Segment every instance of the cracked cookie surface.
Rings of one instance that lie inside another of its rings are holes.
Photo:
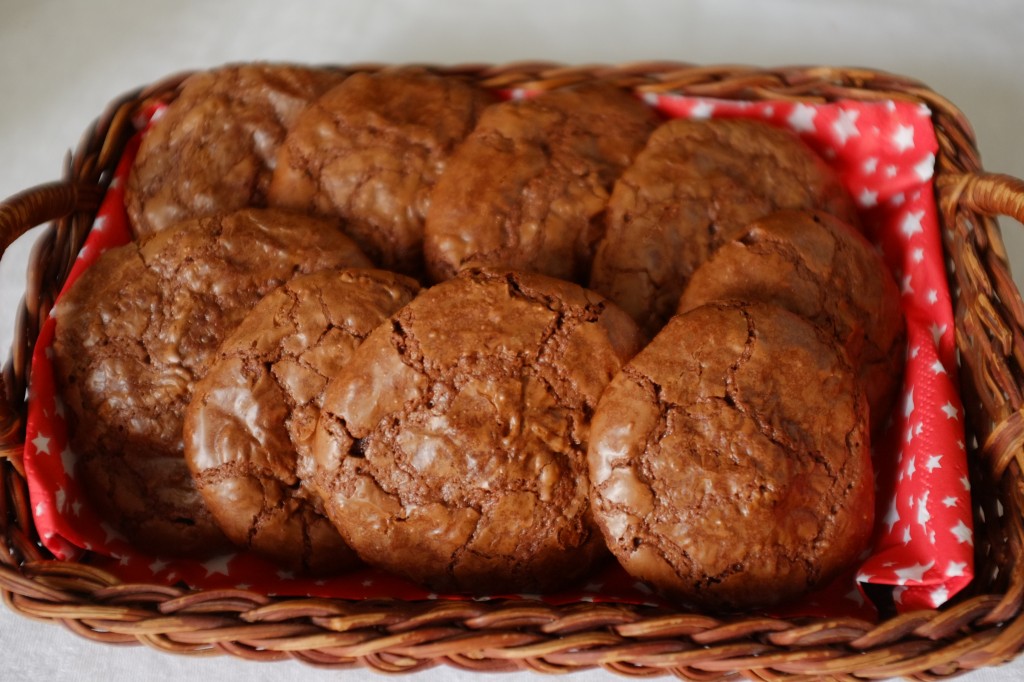
[[[194,73],[183,82],[179,95],[153,123],[143,139],[126,187],[126,207],[136,237],[143,237],[182,220],[264,204],[278,148],[290,126],[309,103],[345,78],[342,73],[290,65],[264,64],[242,64]]]
[[[672,315],[689,277],[719,246],[753,221],[781,209],[819,209],[856,225],[857,219],[853,204],[834,172],[793,133],[758,121],[731,119],[704,121],[676,119],[663,124],[615,185],[608,204],[606,232],[596,251],[589,286],[622,307],[652,336]]]
[[[765,304],[713,303],[674,318],[655,339],[622,370],[605,391],[594,416],[588,457],[594,514],[611,550],[630,574],[687,603],[722,609],[762,606],[780,602],[827,581],[856,558],[872,533],[873,480],[868,441],[866,401],[843,351],[827,333],[786,310]]]
[[[423,227],[433,188],[456,145],[471,132],[482,110],[493,102],[493,95],[457,77],[434,74],[422,69],[407,68],[355,74],[320,97],[298,117],[279,151],[268,195],[269,204],[342,219],[345,230],[380,267],[419,276],[423,269]]]
[[[904,328],[899,289],[879,255],[856,229],[825,213],[808,211],[783,211],[756,221],[721,246],[692,276],[679,303],[678,312],[685,312],[716,299],[734,299],[777,304],[831,331],[847,352],[865,387],[871,412],[872,431],[877,432],[888,417],[899,390],[905,352]]]
[[[297,274],[339,267],[369,267],[369,262],[350,239],[325,221],[274,210],[250,209],[189,221],[102,254],[56,305],[55,368],[59,389],[69,407],[72,445],[80,457],[77,473],[97,510],[141,549],[162,554],[201,555],[225,543],[196,489],[183,456],[182,418],[194,385],[205,373],[219,345],[263,295]]]
[[[410,278],[381,270],[325,270],[292,279],[264,297],[220,347],[205,377],[196,385],[184,421],[185,455],[197,487],[219,526],[236,546],[253,550],[294,571],[310,574],[340,573],[356,565],[357,559],[322,512],[322,506],[305,481],[311,473],[311,444],[325,387],[371,331],[414,297],[420,286]]]
[[[497,267],[531,271],[585,283],[596,243],[604,229],[602,217],[614,182],[641,149],[657,122],[655,115],[634,96],[612,86],[587,86],[549,91],[532,98],[504,102],[486,109],[475,129],[454,154],[434,190],[425,228],[425,256],[429,274],[437,282],[451,277],[462,268],[474,266]]]
[[[491,594],[506,591],[549,591],[583,575],[606,550],[589,511],[586,456],[590,417],[604,386],[642,342],[631,319],[604,299],[573,284],[538,275],[506,272],[470,271],[426,291],[370,335],[327,388],[314,445],[316,469],[313,481],[332,520],[363,560],[438,590]]]

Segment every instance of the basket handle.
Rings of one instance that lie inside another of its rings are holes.
[[[14,195],[0,203],[0,256],[19,237],[38,225],[62,218],[79,211],[92,211],[98,208],[104,189],[97,185],[66,182],[56,182],[37,186]],[[20,468],[22,420],[17,398],[10,395],[2,374],[0,374],[0,458],[8,458]],[[10,314],[10,310],[1,314]]]
[[[952,180],[953,187],[951,199],[968,209],[992,216],[1005,216],[1013,218],[1024,224],[1024,181],[1009,175],[992,173],[966,173]]]

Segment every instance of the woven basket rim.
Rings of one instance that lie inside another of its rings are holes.
[[[56,561],[38,546],[20,464],[19,438],[23,438],[23,397],[32,341],[75,257],[139,111],[173,94],[190,71],[173,75],[117,98],[87,131],[59,183],[0,202],[0,245],[4,249],[27,228],[54,220],[32,257],[24,307],[19,312],[15,348],[3,375],[8,405],[0,413],[0,543],[0,582],[7,605],[21,615],[60,622],[79,634],[104,642],[138,642],[176,653],[216,652],[260,660],[294,658],[322,666],[362,665],[389,672],[412,671],[442,663],[479,671],[525,669],[554,673],[600,666],[626,675],[674,674],[701,679],[728,678],[742,673],[774,679],[807,676],[946,674],[1004,662],[1024,648],[1022,489],[1024,308],[1009,272],[995,215],[1024,216],[1024,182],[983,173],[970,124],[956,106],[915,79],[862,67],[698,65],[670,61],[581,66],[547,62],[421,66],[470,78],[488,88],[553,88],[590,80],[606,81],[642,92],[675,92],[706,97],[816,101],[897,99],[925,103],[932,109],[940,149],[936,161],[936,190],[952,289],[960,291],[955,300],[964,402],[970,415],[972,478],[978,481],[976,509],[978,586],[945,608],[889,617],[875,624],[850,619],[722,617],[641,606],[584,603],[561,606],[525,601],[375,602],[271,597],[242,590],[190,590],[178,586],[126,584],[88,564]],[[372,71],[396,64],[333,65],[346,72]]]

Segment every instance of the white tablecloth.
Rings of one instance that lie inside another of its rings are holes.
[[[670,59],[699,63],[802,64],[860,65],[914,76],[959,105],[974,126],[987,169],[1024,177],[1024,4],[1015,0],[749,0],[622,0],[475,2],[468,0],[368,0],[360,3],[325,0],[228,0],[216,3],[199,0],[117,1],[0,0],[0,198],[59,176],[63,155],[111,99],[123,92],[179,70],[250,59],[289,60],[312,62],[499,62],[523,59],[546,59],[577,63]],[[179,680],[198,677],[232,681],[380,678],[362,669],[339,676],[295,663],[253,664],[226,657],[197,659],[163,654],[141,647],[109,647],[88,642],[57,626],[28,621],[0,606],[0,680]],[[24,239],[9,251],[0,268],[0,348],[9,349],[12,304],[21,295],[28,244]],[[536,679],[531,674],[477,676],[444,667],[411,676],[414,681]],[[1008,665],[973,672],[962,679],[972,682],[1024,679],[1024,658]],[[1020,284],[1024,268],[1024,238],[1017,223],[1005,222],[1006,242]],[[576,679],[615,679],[610,673],[587,672]]]

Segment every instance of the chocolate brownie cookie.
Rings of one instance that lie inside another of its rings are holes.
[[[55,369],[59,387],[71,413],[72,442],[81,459],[78,475],[99,511],[142,549],[158,553],[199,555],[220,545],[224,540],[198,495],[183,457],[182,418],[195,381],[203,376],[219,344],[264,294],[297,274],[338,267],[370,265],[354,243],[328,222],[278,211],[251,209],[193,220],[102,254],[56,305]]]
[[[414,297],[419,288],[415,281],[391,272],[352,269],[323,271],[294,278],[265,296],[221,345],[205,377],[197,383],[184,418],[185,455],[196,484],[216,522],[234,544],[251,549],[292,570],[316,574],[339,573],[355,565],[357,559],[322,512],[322,505],[303,480],[311,473],[311,443],[325,386],[372,330]]]
[[[471,271],[427,290],[370,335],[327,388],[314,446],[317,469],[313,479],[332,521],[364,561],[438,590],[482,593],[553,590],[585,574],[605,547],[589,510],[586,455],[590,416],[605,385],[639,346],[639,334],[629,317],[596,295],[570,283],[535,274]]]
[[[589,286],[623,307],[649,334],[653,334],[672,316],[689,276],[714,250],[754,220],[781,209],[817,208],[854,224],[857,220],[853,204],[833,171],[793,133],[758,121],[735,119],[700,121],[677,119],[662,125],[616,184],[608,205],[607,231],[597,249]]]
[[[538,272],[585,283],[595,245],[604,228],[602,218],[613,183],[642,147],[656,124],[655,115],[633,95],[610,86],[590,85],[547,92],[530,99],[509,101],[489,108],[467,140],[457,149],[435,188],[425,229],[425,253],[429,274],[436,280],[445,280],[467,266],[491,266]]]
[[[829,334],[793,313],[768,304],[724,302],[706,305],[672,319],[662,332],[620,372],[604,393],[592,422],[589,461],[594,514],[612,551],[630,574],[685,602],[721,609],[761,606],[781,602],[825,582],[856,558],[873,530],[873,483],[868,441],[866,400],[844,352]]]
[[[136,237],[142,237],[169,226],[181,220],[264,204],[278,148],[295,117],[312,101],[344,78],[340,73],[297,66],[258,64],[233,65],[196,73],[185,80],[178,95],[144,136],[126,188],[126,206]]]
[[[471,132],[482,110],[494,100],[492,95],[462,79],[412,68],[355,74],[325,94],[299,116],[280,149],[268,196],[270,205],[343,218],[346,232],[382,267],[412,274],[422,274],[423,226],[433,188],[455,146]]]
[[[898,393],[904,357],[904,325],[900,304],[900,291],[879,255],[856,229],[829,215],[819,212],[783,211],[755,222],[722,245],[692,276],[678,306],[681,313],[717,299],[736,299],[777,304],[830,330],[846,350],[866,389],[873,430],[883,425]]]

